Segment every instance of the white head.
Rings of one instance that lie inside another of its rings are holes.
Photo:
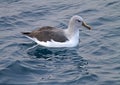
[[[90,31],[91,27],[87,25],[81,16],[76,15],[74,16],[70,19],[70,20],[69,24],[70,28],[77,29],[82,27],[83,26],[89,29]]]

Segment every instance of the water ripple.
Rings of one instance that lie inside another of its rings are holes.
[[[114,2],[110,2],[106,4],[106,7],[113,5],[117,3],[119,3],[119,1],[112,1]]]
[[[0,45],[0,84],[3,85],[7,84],[16,85],[20,84],[24,85],[28,84],[33,85],[87,85],[120,85],[120,71],[119,73],[120,68],[119,63],[120,57],[120,39],[119,41],[120,32],[119,34],[120,29],[119,25],[120,21],[119,8],[120,0],[103,0],[99,1],[79,0],[74,1],[72,0],[67,1],[63,0],[59,1],[53,0],[54,1],[43,0],[45,1],[37,0],[32,1],[28,0],[0,0]],[[89,23],[93,28],[93,30],[89,31],[86,30],[80,31],[80,38],[81,42],[77,47],[71,48],[48,48],[40,46],[36,46],[36,43],[30,40],[23,36],[20,32],[25,31],[29,31],[34,29],[42,26],[47,25],[55,26],[59,28],[66,28],[70,17],[77,14],[82,16],[88,24]]]

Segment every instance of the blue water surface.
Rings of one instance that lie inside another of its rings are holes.
[[[0,0],[0,85],[120,85],[120,0]],[[69,19],[74,15],[78,15],[82,16],[87,23],[92,26],[93,29],[91,31],[83,28],[80,32],[80,42],[78,46],[73,48],[48,48],[40,46],[36,46],[36,43],[30,40],[21,34],[22,31],[31,31],[37,28],[44,26],[51,26],[58,27],[62,29],[67,27]]]

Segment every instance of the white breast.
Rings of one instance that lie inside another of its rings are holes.
[[[76,35],[75,34],[72,38],[65,42],[57,42],[53,40],[45,42],[41,41],[37,40],[39,39],[33,38],[27,37],[30,39],[34,41],[38,44],[46,47],[73,47],[77,46],[77,45],[79,42],[79,34],[77,32]]]

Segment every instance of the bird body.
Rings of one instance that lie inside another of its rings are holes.
[[[53,27],[47,26],[45,26],[39,29],[35,30],[31,32],[23,32],[21,33],[25,35],[30,39],[31,39],[37,43],[37,44],[47,47],[74,47],[78,45],[79,41],[79,29],[82,25],[89,29],[91,29],[90,26],[89,26],[83,21],[82,17],[76,15],[74,16],[70,19],[69,24],[67,29],[61,29]]]

